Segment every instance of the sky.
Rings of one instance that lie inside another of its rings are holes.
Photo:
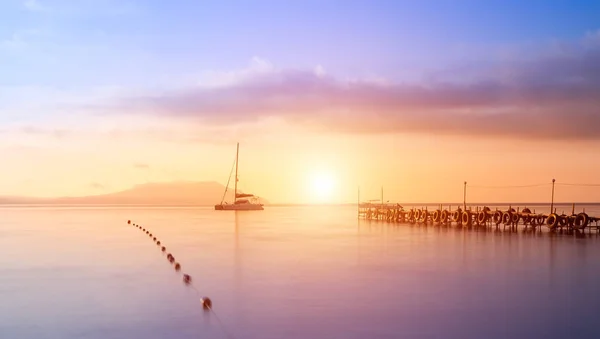
[[[0,149],[3,160],[0,169],[0,195],[65,196],[100,194],[122,190],[141,183],[185,180],[226,182],[235,156],[235,142],[240,142],[239,187],[276,203],[355,202],[359,186],[362,199],[377,199],[383,186],[386,200],[402,202],[462,202],[464,181],[468,182],[469,202],[549,201],[553,177],[557,180],[556,200],[566,202],[600,201],[600,187],[564,184],[600,184],[600,2],[592,1],[242,1],[1,0],[0,5]]]

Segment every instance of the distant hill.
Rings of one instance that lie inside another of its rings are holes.
[[[166,183],[152,183],[137,185],[130,189],[118,192],[100,195],[73,197],[45,198],[27,197],[0,196],[0,204],[63,204],[118,205],[161,205],[165,206],[188,205],[213,205],[221,202],[225,188],[226,187],[216,182],[168,182]],[[231,202],[233,199],[233,189],[227,191],[225,200]],[[261,203],[268,204],[267,200],[261,198]]]

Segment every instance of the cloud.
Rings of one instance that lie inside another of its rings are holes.
[[[46,9],[47,8],[43,6],[36,0],[27,0],[23,2],[23,5],[27,10],[32,11],[40,12],[41,11],[45,11]]]
[[[275,67],[269,62],[262,58],[255,56],[251,60],[247,68],[242,70],[221,72],[222,71],[206,71],[201,74],[197,85],[202,88],[221,88],[233,85],[242,81],[246,81],[258,76],[271,73],[275,71]]]
[[[399,83],[376,75],[360,79],[341,78],[329,73],[320,65],[306,69],[282,69],[259,57],[254,57],[246,69],[226,72],[206,71],[197,85],[186,89],[147,93],[119,88],[102,91],[100,95],[63,95],[62,111],[71,111],[77,107],[100,114],[95,117],[104,121],[123,121],[117,126],[105,126],[101,132],[115,138],[148,138],[176,142],[228,142],[241,136],[268,134],[273,121],[283,121],[290,125],[321,131],[358,134],[405,133],[534,139],[600,140],[600,42],[600,31],[589,33],[578,42],[553,45],[534,55],[530,52],[522,57],[459,68],[449,68],[444,72],[437,72],[418,83]],[[59,95],[49,91],[42,98],[56,100]],[[120,127],[129,125],[133,114],[139,118],[133,127]],[[8,100],[15,95],[2,90]],[[52,106],[44,102],[44,107]]]
[[[136,163],[132,165],[135,169],[142,170],[146,170],[150,169],[150,165],[143,163]]]
[[[38,0],[22,0],[22,6],[27,10],[33,12],[50,12],[54,15],[65,17],[76,17],[81,18],[106,16],[110,17],[127,16],[138,14],[143,12],[144,8],[140,5],[130,1],[116,0],[97,0],[75,1],[65,1],[51,2],[53,6],[48,6],[44,0],[44,4]]]
[[[158,95],[143,96],[122,101],[123,109],[141,114],[156,114],[172,118],[191,119],[205,124],[224,125],[256,121],[270,117],[277,117],[294,124],[303,124],[312,128],[349,133],[422,133],[548,139],[600,139],[600,43],[592,45],[590,37],[586,37],[586,44],[581,44],[570,50],[547,54],[532,60],[513,61],[488,67],[483,73],[480,69],[477,77],[467,82],[438,79],[422,84],[396,84],[384,81],[342,80],[325,74],[321,66],[312,71],[277,69],[271,66],[263,66],[260,71],[234,72],[225,86],[201,87]],[[461,79],[461,74],[456,72],[455,77]]]
[[[94,189],[97,190],[103,190],[107,188],[106,186],[100,183],[96,182],[91,182],[93,183],[90,183],[89,187]]]
[[[52,128],[48,129],[40,128],[35,126],[31,126],[27,125],[29,126],[24,126],[19,128],[18,132],[28,135],[49,136],[56,139],[62,139],[68,135],[72,134],[72,131],[65,129]]]
[[[38,41],[42,40],[47,39],[51,36],[48,31],[37,29],[27,29],[23,30],[15,31],[10,37],[0,41],[0,50],[11,51],[19,51],[24,49],[30,47],[32,43],[40,42]]]

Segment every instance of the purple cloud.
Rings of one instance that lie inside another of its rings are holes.
[[[430,80],[424,84],[385,84],[362,81],[344,81],[318,72],[293,70],[264,72],[225,87],[193,89],[126,100],[124,104],[128,111],[158,114],[174,118],[185,118],[216,125],[255,121],[268,117],[276,116],[295,124],[304,124],[312,128],[349,133],[422,133],[479,136],[495,136],[534,139],[557,139],[600,140],[600,43],[587,43],[584,47],[578,46],[531,60],[506,63],[478,71],[478,80],[462,81],[463,73],[444,74],[444,78],[454,77],[449,80]]]

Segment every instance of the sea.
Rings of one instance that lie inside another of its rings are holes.
[[[0,206],[0,339],[96,339],[299,338],[353,339],[358,338],[600,338],[599,314],[600,308],[600,237],[593,232],[582,236],[536,232],[397,224],[358,220],[356,206],[267,206],[264,211],[215,211],[210,207]],[[577,205],[591,215],[600,216],[600,205]],[[181,266],[179,273],[167,259],[169,252]],[[212,300],[212,310],[203,310],[202,297]],[[191,276],[191,285],[184,284],[183,273]],[[132,225],[141,225],[150,235]],[[561,207],[570,213],[570,206]]]

